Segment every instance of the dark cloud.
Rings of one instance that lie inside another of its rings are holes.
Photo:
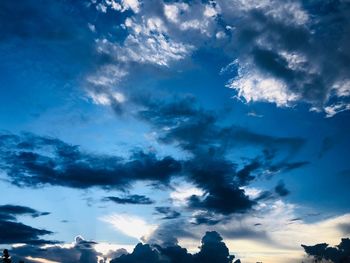
[[[162,215],[163,216],[162,219],[173,219],[177,218],[181,216],[181,213],[175,210],[170,207],[155,207],[155,209],[157,213]]]
[[[181,149],[190,153],[191,157],[186,160],[179,161],[169,156],[159,158],[153,153],[135,152],[128,158],[95,154],[82,151],[78,146],[70,145],[57,139],[27,134],[19,135],[2,134],[0,141],[1,169],[6,172],[8,180],[15,185],[21,186],[38,187],[44,185],[58,185],[84,189],[92,187],[98,187],[108,189],[118,188],[124,190],[136,181],[151,181],[155,184],[167,185],[173,176],[185,176],[198,187],[204,191],[203,196],[191,196],[188,201],[189,209],[202,210],[226,215],[234,213],[245,213],[259,200],[251,200],[240,186],[245,186],[260,175],[269,170],[269,174],[287,171],[298,168],[306,164],[305,162],[293,162],[287,161],[304,145],[304,140],[300,138],[276,137],[256,133],[235,125],[223,126],[217,114],[203,109],[199,106],[193,97],[186,97],[160,101],[149,98],[140,97],[130,99],[140,107],[136,114],[138,118],[144,120],[157,130],[159,142],[166,144],[173,144]],[[244,146],[256,146],[263,153],[237,171],[238,165],[226,156]],[[109,200],[119,203],[151,203],[139,195],[130,197],[108,197]],[[214,223],[209,219],[208,223]],[[203,222],[204,218],[199,221]]]
[[[290,192],[286,187],[284,182],[282,181],[281,181],[276,185],[275,189],[274,189],[277,194],[282,197],[287,196]]]
[[[165,132],[163,139],[173,137],[180,142],[184,150],[190,150],[194,156],[185,161],[180,161],[168,156],[159,159],[154,153],[146,153],[138,151],[132,153],[129,158],[84,152],[77,146],[71,145],[57,139],[29,134],[16,135],[8,134],[0,134],[0,154],[2,158],[0,164],[1,169],[7,174],[7,180],[13,184],[22,187],[39,187],[45,185],[58,185],[81,189],[96,187],[107,189],[126,189],[133,183],[137,181],[150,181],[157,185],[167,185],[173,176],[185,176],[205,192],[203,196],[192,196],[189,200],[189,207],[198,210],[204,210],[227,215],[233,213],[242,213],[247,211],[255,204],[240,187],[246,185],[254,178],[256,173],[266,170],[277,172],[298,168],[305,163],[292,163],[281,161],[272,163],[279,148],[286,149],[288,155],[300,148],[304,141],[298,138],[276,138],[257,134],[239,129],[239,133],[232,134],[232,139],[228,136],[221,137],[219,135],[233,129],[221,128],[218,124],[202,122],[208,132],[192,137],[190,131],[176,135],[172,133],[172,128]],[[148,116],[155,125],[179,125],[184,121],[191,126],[198,119],[215,119],[213,115],[194,107],[188,98],[174,104],[162,106],[156,117],[153,112]],[[259,157],[238,171],[235,163],[227,159],[224,153],[228,150],[227,142],[236,138],[239,143],[252,144],[261,144],[265,148],[270,144],[273,154],[264,153],[263,157]],[[151,204],[152,201],[143,196],[132,195],[123,197],[107,197],[107,199],[118,203]],[[216,131],[217,138],[211,134],[212,130]]]
[[[213,189],[206,196],[200,197],[194,195],[189,198],[189,205],[191,208],[207,210],[227,215],[233,213],[243,213],[250,209],[255,202],[250,200],[245,194],[244,190],[238,188],[222,187],[223,188]]]
[[[44,259],[58,262],[73,263],[97,263],[97,256],[102,255],[93,248],[96,242],[84,240],[82,237],[76,237],[75,241],[73,246],[68,248],[57,245],[51,246],[45,248],[33,245],[27,245],[19,247],[14,247],[10,250],[13,259],[17,261],[20,260],[28,261],[25,257],[30,256],[36,258],[44,258]]]
[[[144,244],[138,243],[140,244],[137,244],[132,253],[127,255],[123,255],[118,258],[112,260],[111,263],[131,263],[144,262],[155,263],[162,262],[159,254],[156,250],[151,248],[152,247],[148,244]]]
[[[47,212],[40,212],[32,208],[23,206],[13,205],[1,205],[0,208],[0,216],[2,219],[11,220],[15,220],[17,216],[22,215],[29,215],[34,218],[41,216],[48,215],[51,213]]]
[[[143,195],[127,195],[129,196],[120,197],[110,196],[103,199],[105,201],[110,201],[114,202],[118,204],[140,204],[144,205],[153,204],[154,202],[154,201],[147,197]]]
[[[238,178],[240,182],[240,184],[245,185],[247,184],[247,182],[251,181],[256,178],[252,175],[252,172],[256,171],[257,169],[261,167],[261,165],[258,161],[254,160],[254,161],[246,165],[240,170],[237,173]]]
[[[39,245],[42,244],[53,244],[58,242],[54,241],[45,240],[41,239],[41,235],[42,236],[53,234],[53,232],[44,229],[40,229],[32,227],[16,221],[18,216],[30,216],[34,218],[50,214],[51,213],[45,212],[40,212],[32,208],[24,206],[14,205],[2,205],[0,208],[0,244],[7,244],[22,243]]]
[[[2,170],[6,172],[9,181],[13,184],[22,187],[38,187],[44,185],[57,185],[85,189],[90,187],[113,188],[117,188],[122,189],[127,187],[133,182],[137,180],[156,181],[164,184],[168,183],[172,175],[181,171],[181,163],[169,156],[159,159],[152,153],[134,152],[128,160],[120,157],[93,154],[81,151],[79,147],[67,144],[57,139],[42,137],[31,134],[25,134],[21,136],[5,134],[0,136],[0,155],[2,158],[0,165]]]
[[[189,238],[198,239],[198,233],[191,231],[187,226],[188,221],[180,217],[176,219],[172,220],[167,220],[163,222],[165,223],[160,224],[152,234],[147,240],[142,240],[150,244],[157,244],[163,247],[173,246],[178,244],[178,238]]]
[[[35,228],[18,222],[8,221],[0,218],[0,244],[12,244],[17,243],[34,244],[38,245],[43,244],[57,243],[57,242],[40,239],[41,236],[48,235],[52,234],[52,232],[47,230]]]
[[[208,212],[201,212],[199,213],[195,213],[197,214],[193,216],[192,221],[191,223],[195,225],[203,225],[201,224],[208,225],[215,225],[219,223],[224,221],[224,219],[215,215],[215,214]]]
[[[200,251],[196,254],[190,255],[187,250],[177,245],[170,246],[163,248],[158,245],[152,246],[148,244],[138,244],[130,255],[123,255],[111,261],[111,263],[134,263],[139,262],[162,263],[176,263],[180,262],[187,263],[210,263],[214,262],[219,263],[231,263],[235,256],[231,256],[228,249],[220,236],[217,232],[213,231],[214,232],[207,232],[202,239],[202,243],[200,247]]]
[[[185,150],[197,155],[212,153],[213,154],[222,154],[235,147],[251,145],[266,148],[277,151],[282,149],[292,154],[299,150],[303,145],[305,141],[301,138],[294,138],[274,137],[253,132],[245,128],[233,125],[227,126],[220,125],[220,116],[213,112],[201,108],[193,97],[188,96],[181,98],[176,98],[170,101],[158,101],[148,97],[139,99],[138,97],[137,102],[144,108],[138,112],[137,117],[147,122],[157,129],[162,131],[159,135],[158,140],[163,143],[174,144]]]
[[[329,260],[334,263],[345,263],[350,262],[350,239],[348,238],[343,238],[340,244],[335,247],[329,247],[328,244],[324,243],[311,246],[302,245],[302,246],[307,254],[315,258],[315,260],[320,261],[325,260]]]
[[[235,170],[234,164],[229,161],[221,159],[203,157],[200,159],[194,159],[190,161],[185,165],[185,169],[194,183],[206,192],[201,196],[192,196],[188,199],[190,208],[201,209],[224,214],[228,214],[238,212],[244,212],[248,210],[253,206],[254,202],[250,200],[243,190],[238,187],[234,180]]]
[[[12,258],[15,262],[22,260],[26,262],[32,262],[27,257],[39,258],[59,262],[74,263],[78,262],[83,263],[97,263],[97,256],[112,257],[111,263],[131,263],[136,262],[163,263],[204,263],[208,262],[225,263],[231,263],[235,257],[229,254],[229,251],[222,238],[217,232],[213,231],[205,234],[201,242],[200,251],[195,254],[191,254],[185,249],[176,244],[170,244],[167,246],[150,243],[144,244],[138,243],[130,255],[125,249],[119,249],[115,251],[109,251],[107,256],[96,251],[94,247],[97,243],[93,241],[86,240],[79,236],[75,240],[72,246],[68,247],[57,245],[42,247],[40,243],[27,244],[22,246],[12,247],[10,251]]]
[[[207,232],[203,238],[202,239],[202,244],[198,253],[194,255],[196,262],[205,263],[217,262],[218,263],[227,263],[232,262],[234,256],[230,256],[229,251],[222,239],[222,238],[217,232],[213,231],[211,232]]]

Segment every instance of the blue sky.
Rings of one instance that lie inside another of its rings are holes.
[[[213,0],[209,1],[121,0],[58,0],[48,1],[26,0],[19,3],[5,0],[0,3],[0,153],[1,225],[14,224],[13,239],[0,238],[1,247],[13,247],[13,254],[30,262],[69,262],[68,258],[54,257],[48,253],[34,254],[31,249],[45,244],[59,249],[75,248],[82,242],[89,244],[94,252],[91,262],[96,262],[96,256],[112,258],[112,251],[125,247],[130,252],[139,241],[164,246],[178,244],[195,253],[205,231],[216,231],[221,235],[230,251],[244,262],[300,262],[305,256],[301,244],[329,243],[336,246],[340,239],[349,236],[350,132],[350,18],[350,4],[346,1]],[[31,237],[24,237],[19,227],[31,227]],[[85,254],[79,249],[72,257]]]

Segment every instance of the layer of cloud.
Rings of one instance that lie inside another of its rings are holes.
[[[102,200],[107,201],[111,201],[118,204],[139,204],[146,205],[153,204],[154,202],[154,201],[147,197],[142,195],[127,195],[129,196],[120,197],[112,196],[106,197]]]
[[[16,220],[17,216],[25,215],[29,215],[34,218],[41,216],[48,215],[51,213],[47,212],[41,212],[29,207],[16,205],[12,205],[8,204],[9,205],[1,205],[0,208],[0,215],[1,219],[12,220]]]
[[[8,179],[11,183],[21,187],[36,187],[44,185],[57,185],[83,189],[91,187],[112,188],[117,188],[122,189],[129,186],[133,182],[137,180],[146,180],[167,183],[172,175],[180,171],[182,164],[170,157],[166,157],[159,159],[152,153],[148,154],[141,152],[136,152],[128,159],[113,156],[99,155],[82,151],[76,146],[70,145],[54,138],[42,137],[31,134],[26,134],[22,136],[7,134],[1,136],[0,154],[2,158],[1,165],[1,169],[6,172]]]
[[[86,240],[80,236],[77,236],[72,244],[62,245],[52,245],[40,246],[32,245],[14,246],[11,250],[12,259],[17,261],[22,260],[26,262],[40,262],[35,259],[41,259],[41,262],[52,262],[83,263],[96,263],[101,253],[97,252],[95,249],[96,242]]]
[[[44,216],[50,214],[49,212],[41,212],[34,209],[30,207],[15,205],[11,205],[0,205],[0,244],[15,244],[20,243],[36,245],[57,243],[57,241],[53,241],[41,239],[41,236],[45,236],[53,234],[53,232],[43,229],[39,229],[16,221],[19,216],[31,216],[32,218],[36,218],[40,216]]]

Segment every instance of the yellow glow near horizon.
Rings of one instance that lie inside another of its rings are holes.
[[[36,258],[29,256],[27,257],[26,258],[26,259],[37,262],[42,263],[60,263],[60,262],[48,260],[43,258]]]

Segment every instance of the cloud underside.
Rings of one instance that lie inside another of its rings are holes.
[[[343,238],[340,243],[340,244],[335,247],[331,247],[327,244],[326,243],[322,243],[315,245],[312,246],[302,245],[303,248],[308,255],[314,257],[315,260],[319,261],[326,260],[330,260],[331,262],[338,263],[342,263],[349,262],[350,260],[350,239],[348,238]]]
[[[234,259],[234,255],[230,256],[229,251],[218,232],[212,231],[205,234],[202,240],[199,253],[194,254],[190,254],[186,249],[176,245],[168,247],[162,247],[158,245],[146,244],[138,243],[130,255],[125,249],[119,249],[115,251],[110,251],[106,257],[112,257],[111,263],[134,263],[138,262],[161,263],[181,262],[188,263],[195,263],[199,262],[204,263],[208,262],[229,263]],[[88,263],[96,263],[98,258],[103,255],[95,250],[96,242],[84,240],[82,237],[77,237],[74,243],[69,246],[64,247],[59,245],[49,246],[45,248],[41,248],[34,246],[27,245],[11,249],[12,258],[16,260],[21,260],[25,259],[28,263],[28,254],[33,258],[39,258],[56,262],[64,262],[71,263],[75,262]]]
[[[23,216],[30,216],[34,218],[51,214],[47,212],[40,212],[32,208],[24,206],[15,205],[11,205],[0,205],[0,244],[7,244],[22,243],[34,245],[41,245],[46,244],[57,243],[57,241],[53,241],[41,239],[41,235],[42,236],[53,234],[53,232],[43,229],[38,229],[19,222],[17,222],[18,217]]]

